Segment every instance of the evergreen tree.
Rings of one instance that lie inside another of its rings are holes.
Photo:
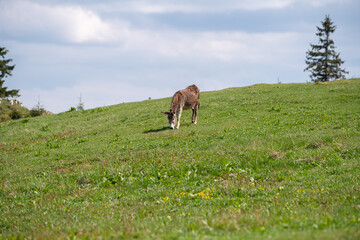
[[[38,100],[37,105],[30,110],[30,115],[31,117],[35,117],[39,116],[46,115],[46,111],[47,112],[42,105],[40,100],[40,96],[38,96]]]
[[[341,66],[344,62],[339,57],[340,53],[336,53],[335,50],[334,41],[330,38],[330,34],[335,32],[336,27],[328,15],[325,16],[325,20],[321,23],[323,27],[317,27],[318,32],[316,34],[319,38],[319,44],[310,44],[312,50],[307,50],[305,63],[306,61],[307,67],[303,70],[311,72],[310,77],[313,82],[324,82],[344,78],[348,72],[344,69],[341,68]]]
[[[80,93],[79,103],[76,108],[78,110],[84,110],[84,102],[82,102],[82,97]]]
[[[0,47],[0,57],[1,55],[0,62],[0,98],[16,97],[21,96],[18,94],[19,90],[7,90],[7,87],[3,87],[4,81],[5,83],[5,78],[12,75],[11,73],[12,71],[15,67],[15,65],[9,65],[9,63],[13,60],[11,59],[5,59],[5,56],[8,52],[9,51],[5,49],[7,48]]]

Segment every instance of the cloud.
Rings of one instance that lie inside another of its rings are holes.
[[[209,0],[196,1],[186,0],[176,0],[172,1],[158,0],[138,0],[136,1],[123,1],[110,4],[105,4],[96,4],[98,9],[100,5],[103,10],[113,12],[136,12],[148,14],[157,14],[177,12],[188,13],[218,12],[243,10],[250,11],[255,11],[269,9],[282,9],[297,4],[302,4],[317,7],[321,7],[333,3],[339,3],[348,2],[352,0],[244,0],[240,1],[234,0],[225,0],[221,1]]]
[[[100,43],[110,41],[113,39],[111,25],[103,21],[95,12],[76,6],[62,6],[58,5],[54,6],[41,5],[30,1],[7,1],[3,2],[0,11],[0,32],[16,37],[29,37],[35,39],[43,38],[55,41],[66,41],[72,43],[98,42]]]
[[[354,1],[355,0],[313,0],[315,1],[309,0],[304,0],[306,1],[300,0],[296,0],[296,2],[303,3],[316,7],[322,7],[329,4],[338,3],[343,4],[341,3],[346,3]]]
[[[226,32],[189,32],[167,31],[151,31],[151,32],[139,30],[129,34],[124,46],[124,51],[128,51],[141,53],[152,58],[165,57],[172,59],[180,58],[195,61],[220,61],[224,62],[239,61],[244,61],[253,63],[274,61],[274,55],[278,56],[286,56],[294,52],[293,46],[301,44],[301,40],[304,40],[304,36],[295,32],[273,33],[272,32],[266,33]]]
[[[144,45],[156,46],[160,53],[164,54],[177,55],[185,49],[183,42],[168,48],[162,42],[163,39],[170,39],[158,30],[134,29],[126,20],[116,17],[110,20],[104,20],[95,12],[105,8],[109,11],[113,11],[118,13],[127,12],[155,13],[184,12],[220,11],[274,9],[282,9],[298,2],[309,4],[315,6],[319,6],[338,1],[342,2],[347,0],[307,0],[303,1],[297,0],[254,0],[236,1],[232,0],[203,2],[183,1],[131,1],[111,2],[94,7],[88,6],[56,5],[50,6],[25,0],[16,0],[14,1],[6,1],[0,9],[0,34],[11,36],[15,38],[21,37],[25,37],[30,40],[39,41],[47,41],[75,43],[124,44],[124,48],[130,48],[134,47],[144,49]],[[206,45],[216,52],[221,47],[223,53],[216,55],[224,59],[229,59],[229,53],[224,54],[224,48],[232,49],[237,48],[243,48],[239,44],[225,40],[219,45],[219,41]],[[171,35],[177,40],[177,32],[168,30],[167,34]]]

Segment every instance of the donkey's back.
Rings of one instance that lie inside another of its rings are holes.
[[[192,108],[199,104],[200,94],[200,89],[195,85],[191,85],[186,88],[177,92],[180,96],[181,95],[178,99],[179,99],[179,102],[177,103],[173,103],[178,107],[182,107],[180,108],[187,109]],[[178,109],[172,109],[176,111]],[[175,92],[174,98],[175,97],[176,93]]]

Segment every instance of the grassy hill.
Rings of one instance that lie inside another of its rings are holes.
[[[159,112],[169,109],[171,98],[138,102],[1,123],[0,130],[0,238],[92,238],[186,239],[190,238],[245,239],[271,237],[279,239],[360,239],[360,79],[333,81],[326,84],[297,84],[259,85],[202,93],[197,126],[190,124],[191,111],[183,111],[181,129],[169,130],[166,116]]]

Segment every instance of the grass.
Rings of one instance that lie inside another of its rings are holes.
[[[169,109],[171,98],[131,103],[0,123],[0,239],[27,238],[46,239],[50,238],[91,239],[98,238],[139,239],[257,239],[262,238],[291,239],[360,239],[360,189],[359,185],[360,141],[360,79],[351,79],[331,82],[324,84],[293,84],[259,85],[202,93],[197,126],[190,123],[191,111],[183,111],[181,129],[175,130],[168,129],[167,117],[159,112]]]

